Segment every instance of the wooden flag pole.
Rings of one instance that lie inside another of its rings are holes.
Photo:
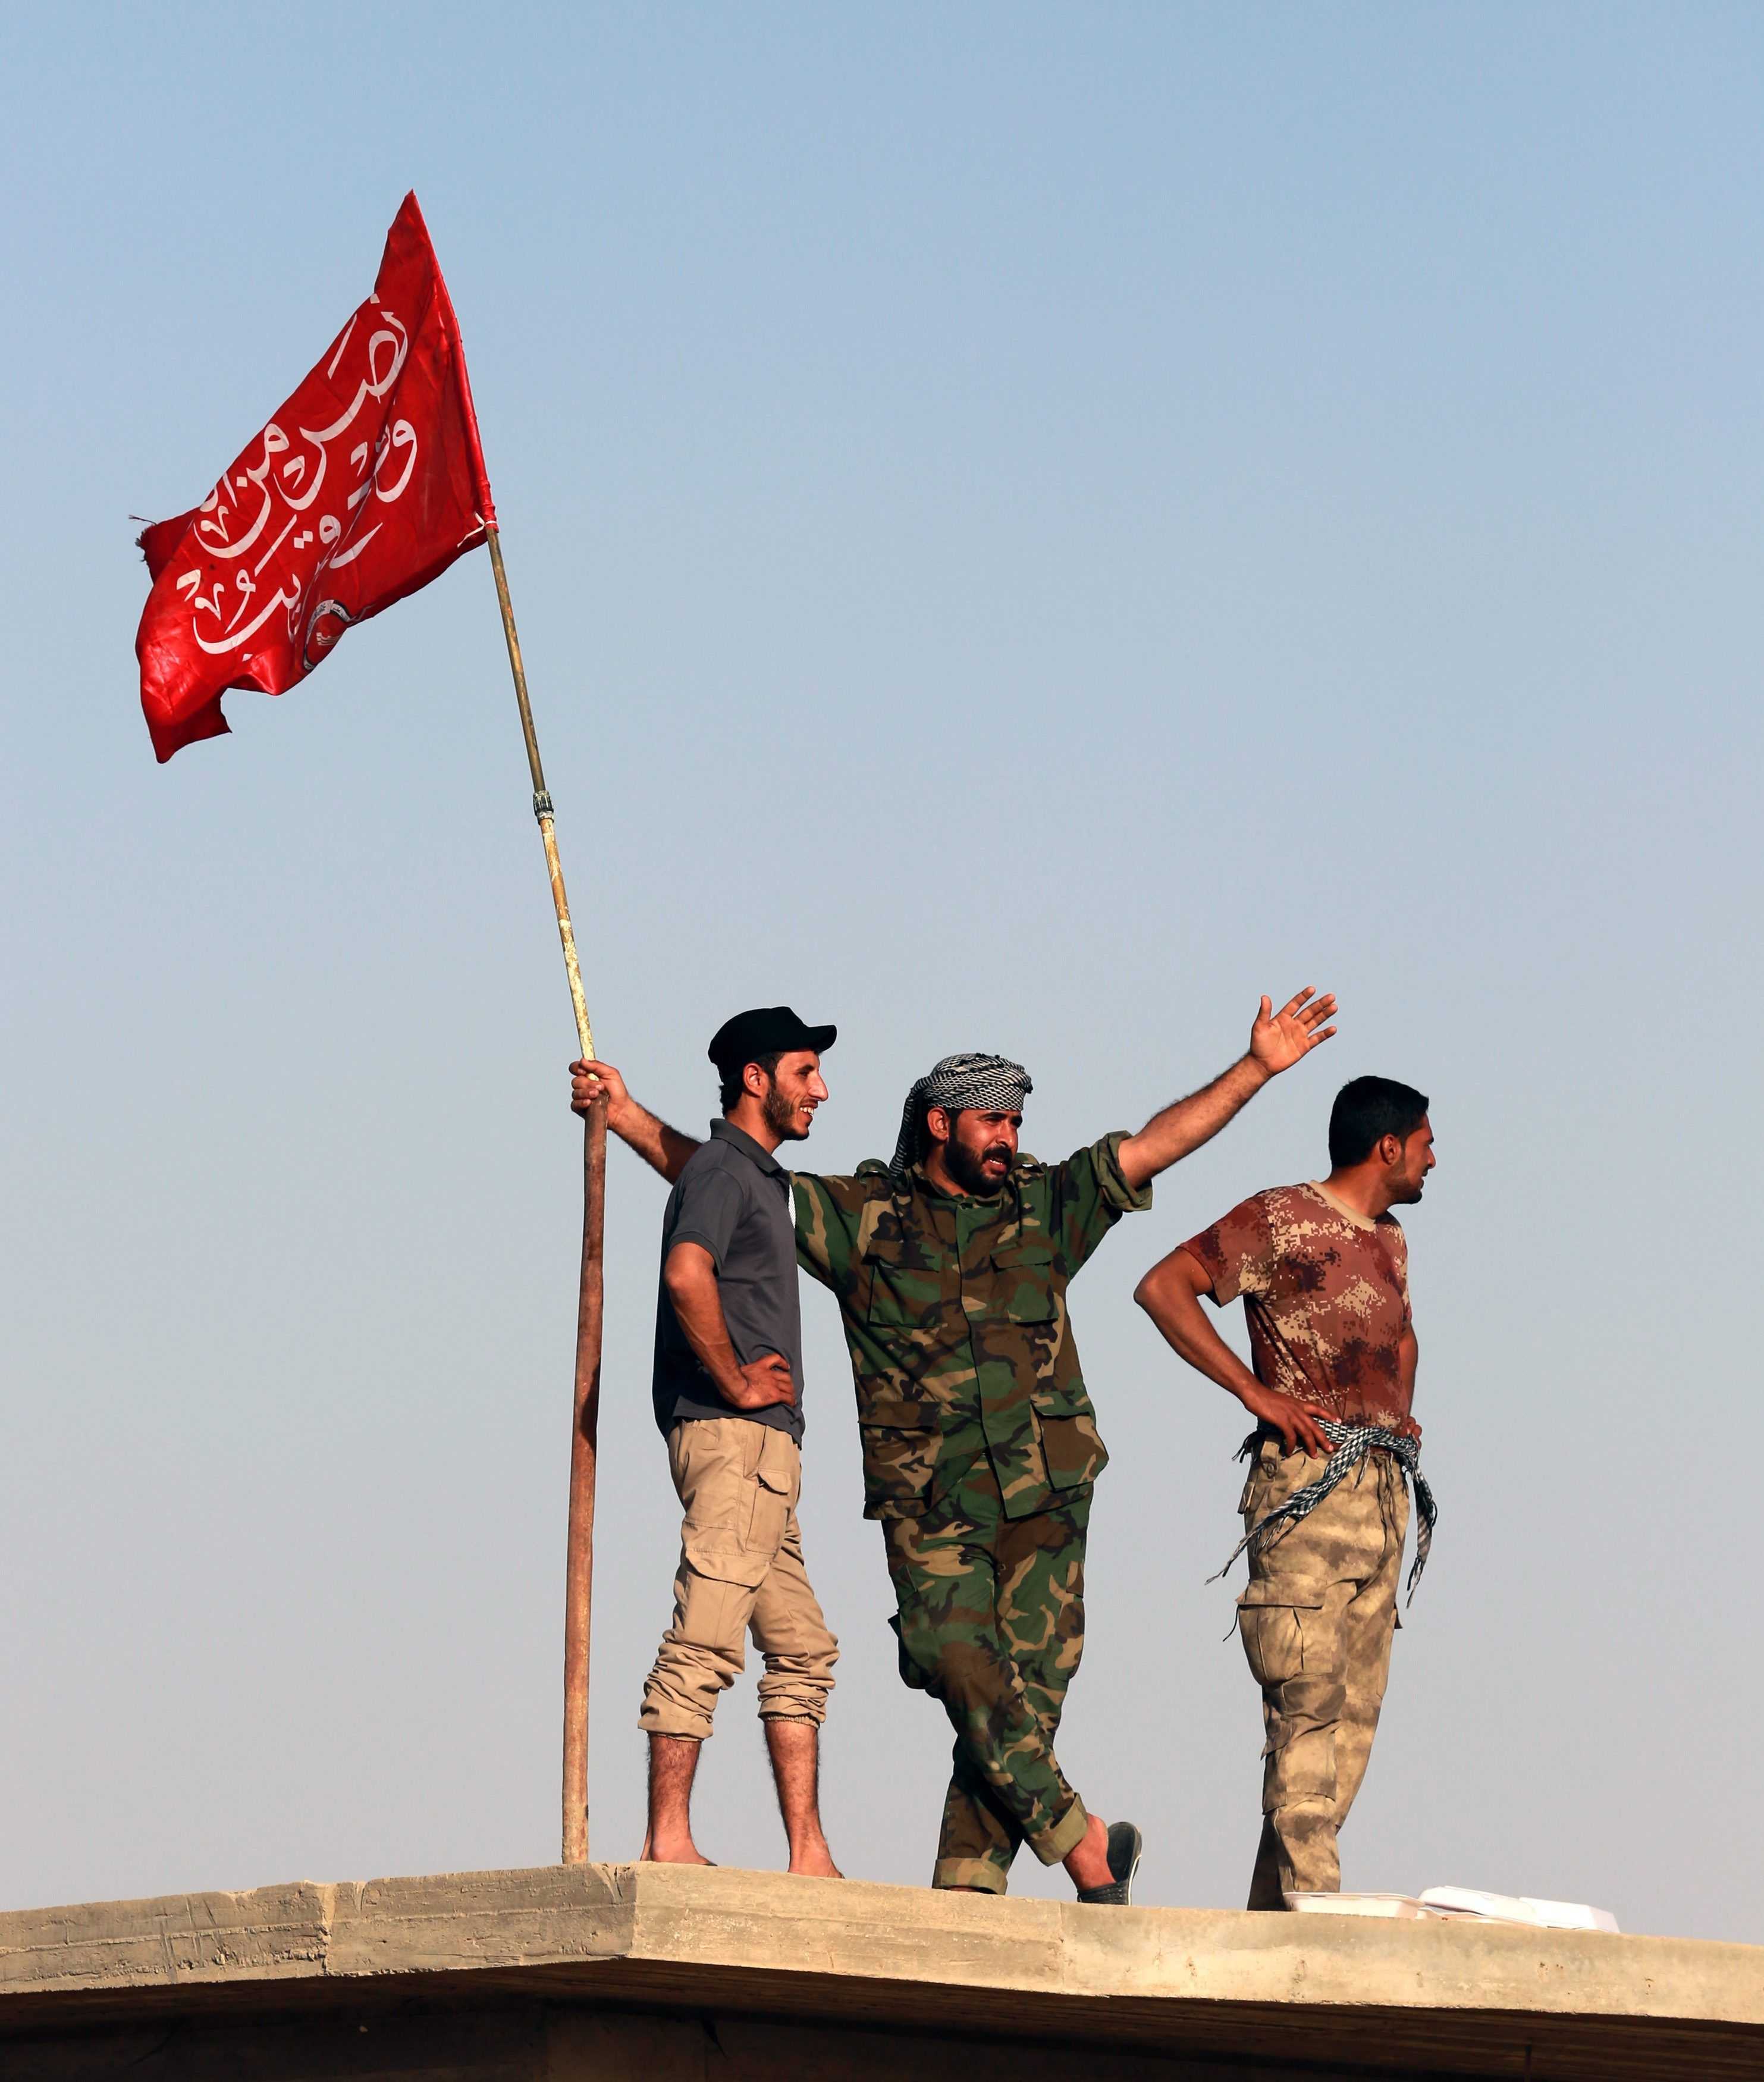
[[[583,1864],[588,1858],[587,1720],[597,1428],[604,1300],[604,1111],[597,1107],[587,1117],[584,1149],[584,1208],[575,1357],[567,1533],[562,1804],[562,1855],[564,1864]],[[593,1060],[596,1052],[555,837],[553,806],[544,778],[498,529],[490,525],[487,539],[533,783],[534,810],[544,849],[583,1059]]]

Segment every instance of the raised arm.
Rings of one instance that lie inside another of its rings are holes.
[[[592,1063],[580,1060],[571,1064],[571,1110],[584,1116],[596,1104],[606,1106],[608,1128],[671,1182],[676,1181],[689,1157],[701,1144],[668,1125],[631,1098],[621,1073],[612,1064],[596,1059]]]
[[[1328,1413],[1264,1386],[1226,1343],[1201,1308],[1199,1297],[1212,1290],[1210,1275],[1189,1251],[1181,1246],[1150,1270],[1139,1282],[1134,1296],[1168,1342],[1189,1364],[1236,1397],[1254,1418],[1280,1431],[1285,1452],[1291,1452],[1296,1442],[1306,1452],[1327,1457],[1332,1449],[1314,1421]]]
[[[1307,986],[1276,1014],[1268,997],[1262,997],[1245,1055],[1202,1089],[1164,1109],[1120,1146],[1118,1162],[1129,1186],[1139,1187],[1216,1135],[1269,1078],[1288,1068],[1334,1034],[1335,1027],[1324,1025],[1337,1008],[1332,993],[1314,1000],[1314,989]]]

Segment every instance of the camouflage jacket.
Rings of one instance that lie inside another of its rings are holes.
[[[1118,1169],[1122,1131],[1052,1166],[1021,1155],[1004,1187],[991,1197],[952,1198],[931,1186],[918,1165],[898,1183],[881,1161],[866,1161],[849,1178],[794,1174],[798,1263],[838,1297],[853,1367],[862,1445],[867,1517],[917,1515],[982,1455],[990,1457],[1009,1518],[1049,1508],[1055,1494],[1088,1484],[1107,1462],[1067,1317],[1066,1286],[1123,1212],[1150,1207],[1151,1187],[1130,1187]]]

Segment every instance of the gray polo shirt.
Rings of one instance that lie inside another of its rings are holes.
[[[722,1307],[738,1363],[746,1366],[773,1352],[788,1359],[796,1390],[796,1403],[742,1411],[726,1401],[690,1349],[663,1280],[659,1292],[653,1380],[655,1418],[664,1435],[681,1419],[740,1417],[786,1431],[800,1443],[803,1430],[802,1344],[793,1196],[789,1175],[753,1138],[725,1119],[711,1123],[709,1140],[688,1159],[670,1195],[663,1220],[660,1254],[663,1268],[673,1245],[688,1241],[701,1245],[714,1260]]]

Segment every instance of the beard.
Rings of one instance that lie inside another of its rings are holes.
[[[945,1164],[953,1178],[966,1193],[983,1196],[998,1191],[1000,1182],[988,1178],[982,1167],[988,1158],[1002,1161],[1008,1177],[1013,1156],[1007,1144],[996,1142],[976,1154],[952,1138],[945,1145]]]
[[[781,1140],[806,1139],[808,1130],[798,1125],[797,1119],[798,1102],[785,1097],[774,1083],[768,1086],[762,1102],[763,1118],[768,1129]]]

